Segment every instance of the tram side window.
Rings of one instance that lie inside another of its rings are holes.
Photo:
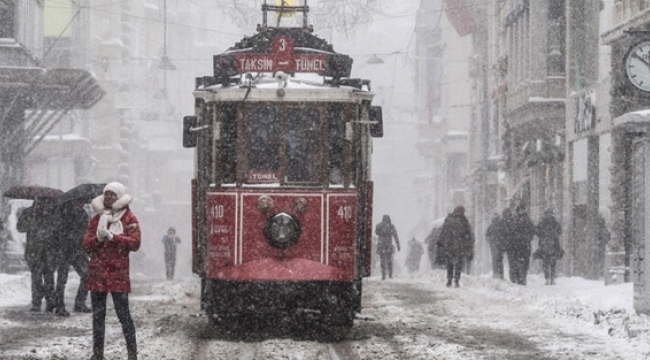
[[[248,182],[279,182],[280,160],[280,142],[281,126],[279,113],[277,108],[261,107],[255,107],[248,110],[248,140],[247,149],[248,171]]]
[[[237,106],[234,104],[224,104],[221,110],[221,180],[223,184],[228,184],[235,183],[236,179],[236,168],[237,126]]]
[[[343,109],[341,105],[332,105],[329,110],[328,114],[329,132],[329,182],[333,185],[339,185],[343,183],[343,167],[344,163],[343,159],[344,147],[344,122]]]
[[[319,182],[320,156],[320,121],[319,110],[312,108],[292,108],[287,110],[286,153],[286,162],[285,182],[303,182],[312,183]]]

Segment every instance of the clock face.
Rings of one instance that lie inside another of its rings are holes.
[[[632,47],[625,58],[625,64],[624,64],[627,76],[630,82],[637,88],[646,92],[650,92],[650,41],[644,41]]]

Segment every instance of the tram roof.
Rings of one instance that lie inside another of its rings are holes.
[[[370,89],[370,84],[368,80],[354,79],[330,80],[316,74],[299,73],[292,76],[288,76],[283,80],[279,80],[271,73],[264,73],[248,76],[244,74],[245,83],[237,86],[209,85],[205,86],[199,86],[194,93],[195,98],[200,98],[206,101],[243,101],[250,102],[265,101],[288,102],[359,102],[363,100],[371,100],[374,96]]]

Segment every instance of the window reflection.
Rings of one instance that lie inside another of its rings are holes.
[[[274,182],[279,181],[280,159],[280,154],[279,152],[281,127],[279,114],[276,108],[257,107],[249,110],[248,117],[248,159],[249,181],[258,182]]]
[[[328,113],[329,119],[329,183],[335,185],[339,185],[343,183],[343,149],[344,129],[343,108],[339,105],[332,105]]]
[[[295,108],[287,111],[286,153],[286,167],[285,180],[288,182],[319,182],[319,158],[320,150],[319,146],[320,132],[319,112],[315,109],[301,108]]]

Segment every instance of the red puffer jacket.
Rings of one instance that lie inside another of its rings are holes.
[[[140,226],[136,217],[128,208],[120,220],[123,228],[123,234],[115,234],[112,241],[99,242],[96,235],[100,215],[95,215],[90,222],[83,243],[83,249],[90,255],[90,260],[87,284],[87,289],[90,291],[112,293],[130,292],[129,259],[129,252],[139,250],[141,242],[141,233]]]

